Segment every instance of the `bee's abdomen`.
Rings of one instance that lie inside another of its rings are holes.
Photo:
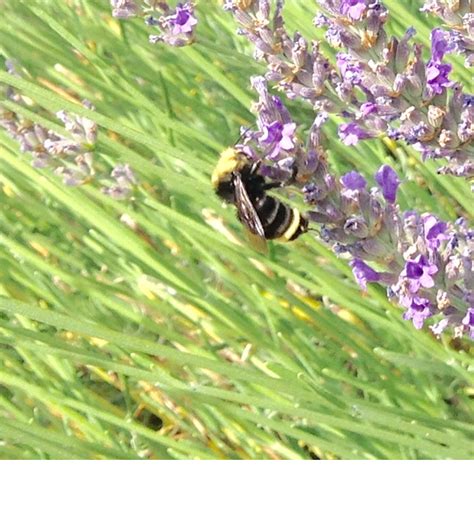
[[[265,233],[265,238],[270,239],[280,238],[291,225],[293,217],[292,209],[287,206],[280,201],[271,196],[265,195],[264,197],[255,202],[255,208],[260,219]]]

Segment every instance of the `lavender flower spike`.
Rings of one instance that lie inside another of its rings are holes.
[[[160,42],[176,47],[182,47],[193,43],[195,39],[194,31],[198,22],[194,14],[194,2],[190,1],[177,3],[175,8],[170,7],[167,1],[163,0],[110,0],[112,8],[112,15],[117,18],[126,19],[138,16],[143,14],[145,23],[149,26],[158,28],[160,34],[155,34],[149,35],[149,42],[154,44]]]
[[[474,16],[472,0],[458,0],[454,1],[440,0],[426,0],[421,11],[430,13],[440,18],[450,29],[443,32],[442,36],[447,44],[447,51],[453,51],[464,56],[466,67],[474,66]]]
[[[127,19],[133,17],[137,15],[139,9],[137,5],[135,0],[112,0],[110,1],[112,8],[112,15],[117,18],[123,19]]]
[[[155,26],[159,28],[161,32],[159,35],[150,35],[149,40],[152,43],[163,42],[169,45],[179,47],[188,45],[194,42],[194,29],[198,22],[194,14],[194,6],[192,2],[187,2],[183,3],[178,3],[174,10],[170,10],[159,17],[150,16],[146,19],[146,23],[151,26]]]
[[[339,127],[339,137],[344,144],[351,146],[362,140],[386,135],[412,146],[421,153],[423,159],[448,159],[438,173],[470,178],[474,173],[474,154],[472,146],[474,139],[474,102],[471,96],[463,92],[461,85],[450,78],[451,65],[443,60],[447,53],[459,50],[467,54],[474,51],[474,14],[469,11],[472,0],[447,1],[443,0],[430,0],[425,9],[438,14],[458,28],[448,31],[433,29],[431,40],[431,58],[424,63],[422,46],[411,42],[415,30],[409,28],[401,39],[390,38],[384,28],[389,13],[380,0],[318,0],[321,10],[314,23],[326,28],[326,40],[339,50],[336,67],[332,65],[322,52],[317,41],[307,41],[299,33],[288,34],[282,14],[283,0],[276,1],[274,11],[269,0],[227,0],[225,6],[234,16],[240,28],[238,33],[244,36],[254,45],[256,58],[265,62],[267,66],[266,79],[292,99],[300,99],[310,103],[314,110],[333,114],[345,120]],[[463,27],[462,35],[459,27],[460,23]]]
[[[123,200],[129,198],[133,190],[133,187],[137,184],[137,180],[133,171],[128,164],[119,164],[114,167],[110,175],[111,179],[111,183],[101,189],[103,193],[117,200]]]
[[[93,153],[97,137],[97,125],[91,119],[63,111],[58,112],[56,116],[61,120],[71,137],[65,137],[51,130],[47,130],[40,125],[27,122],[17,115],[7,110],[0,109],[0,127],[4,128],[14,139],[18,140],[22,151],[31,153],[33,157],[33,166],[39,169],[49,168],[58,176],[62,178],[65,185],[76,186],[91,182],[96,171],[93,162]],[[130,197],[137,180],[133,171],[128,164],[119,164],[112,170],[108,185],[102,187],[101,191],[115,199],[125,199]],[[28,99],[11,90],[6,90],[11,100],[22,103]],[[89,109],[94,109],[90,103],[84,100],[83,104]],[[11,72],[15,71],[10,65]]]
[[[32,166],[38,169],[48,168],[57,175],[62,177],[65,184],[72,186],[88,183],[94,175],[93,154],[97,137],[97,125],[87,118],[61,111],[57,113],[57,117],[61,120],[70,136],[64,136],[52,130],[48,130],[38,124],[33,123],[12,112],[0,110],[0,127],[4,128],[12,138],[19,142],[21,151],[32,155]],[[23,104],[28,99],[11,90],[7,89],[8,97],[12,100]],[[92,110],[92,104],[84,102],[84,106]],[[10,73],[15,71],[9,66]]]

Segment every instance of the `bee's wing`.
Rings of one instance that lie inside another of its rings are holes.
[[[264,228],[243,184],[240,173],[236,172],[233,180],[234,186],[235,202],[238,212],[238,216],[240,220],[246,227],[247,236],[248,236],[251,244],[259,251],[263,253],[267,251]]]
[[[248,242],[253,248],[256,251],[262,254],[268,254],[268,244],[265,238],[252,233],[247,229],[245,229],[245,234],[247,238]]]
[[[248,229],[252,233],[258,236],[265,238],[264,228],[252,203],[249,197],[241,178],[240,174],[236,172],[234,176],[235,203],[238,211],[238,216],[241,221]]]

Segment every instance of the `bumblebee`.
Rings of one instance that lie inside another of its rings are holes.
[[[254,163],[244,154],[233,148],[228,148],[221,155],[217,165],[212,175],[212,184],[216,192],[223,200],[236,205],[238,218],[244,225],[250,234],[260,240],[269,240],[274,239],[285,242],[294,240],[308,230],[308,221],[296,208],[292,208],[274,197],[267,195],[267,191],[273,188],[281,187],[281,183],[268,182],[258,172],[260,161]]]

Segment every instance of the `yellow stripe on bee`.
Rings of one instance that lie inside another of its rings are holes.
[[[295,208],[292,209],[293,214],[293,218],[292,221],[287,229],[279,239],[280,241],[285,242],[290,241],[292,237],[297,231],[300,225],[301,221],[301,216],[299,210]]]
[[[211,182],[215,188],[223,179],[227,175],[235,171],[241,170],[243,166],[247,163],[247,157],[233,148],[228,148],[222,152],[222,153],[212,175]]]

